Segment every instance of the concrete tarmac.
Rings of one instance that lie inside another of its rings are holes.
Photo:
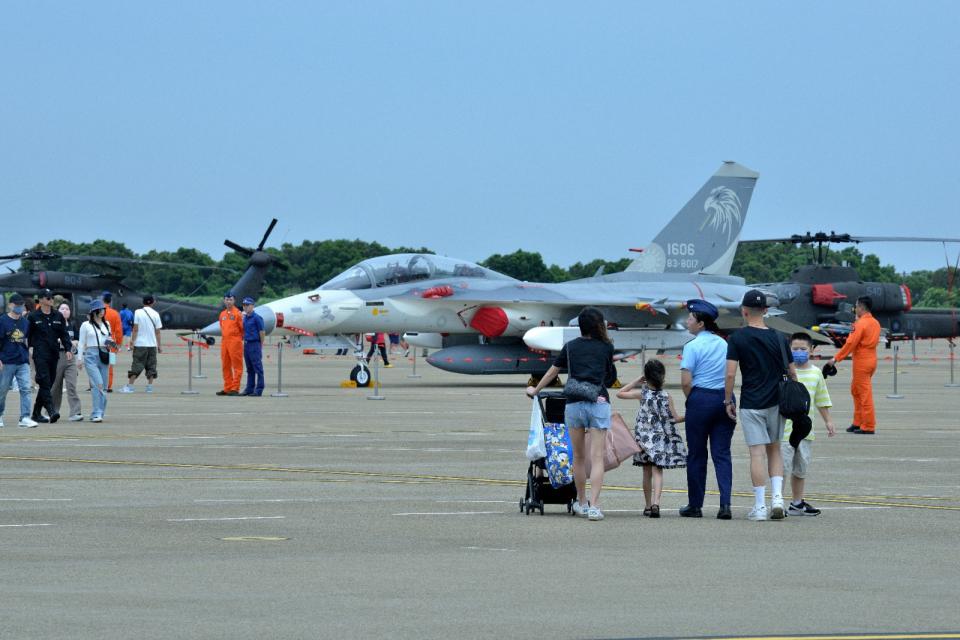
[[[181,395],[187,387],[187,351],[167,332],[155,393],[110,394],[105,423],[60,423],[27,430],[16,428],[17,395],[7,395],[6,427],[0,431],[0,551],[1,557],[0,638],[593,638],[906,634],[934,633],[959,638],[960,528],[960,388],[950,388],[946,342],[919,343],[914,364],[909,345],[902,347],[898,387],[904,398],[892,400],[892,361],[881,359],[874,386],[879,422],[875,437],[846,434],[852,413],[849,363],[829,383],[839,435],[830,439],[819,421],[806,497],[824,511],[820,517],[756,523],[744,519],[752,502],[746,449],[739,431],[734,435],[734,521],[716,521],[717,493],[708,493],[704,519],[680,519],[675,510],[686,502],[684,471],[666,471],[661,520],[642,518],[641,471],[628,463],[608,474],[602,502],[607,519],[598,523],[568,516],[559,506],[548,506],[546,515],[521,515],[530,406],[520,376],[467,377],[440,372],[419,361],[415,380],[408,359],[381,373],[383,401],[367,400],[373,389],[341,389],[353,359],[284,351],[284,398],[226,398],[213,395],[220,387],[218,348],[203,353],[205,379],[191,380],[197,395]],[[677,358],[664,356],[671,391],[682,407]],[[268,393],[276,390],[276,348],[266,361]],[[619,366],[622,381],[641,375],[636,359]],[[614,401],[631,424],[636,403]],[[120,354],[118,381],[129,362],[129,353]],[[80,394],[85,412],[90,408],[89,393]]]

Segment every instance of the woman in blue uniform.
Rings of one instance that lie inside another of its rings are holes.
[[[684,346],[681,364],[681,385],[686,398],[686,419],[688,504],[680,510],[680,516],[701,518],[706,486],[708,449],[712,457],[720,493],[720,508],[716,518],[726,520],[731,519],[732,465],[730,447],[736,422],[727,416],[724,404],[724,382],[727,353],[727,342],[717,334],[718,309],[706,300],[694,299],[687,302],[689,314],[686,320],[686,327],[695,337]]]

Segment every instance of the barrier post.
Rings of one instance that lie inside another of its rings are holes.
[[[960,387],[960,383],[956,383],[954,375],[955,358],[954,349],[955,351],[955,346],[952,340],[950,342],[950,353],[949,357],[950,365],[950,383],[943,385],[946,387],[951,388]]]
[[[207,376],[203,374],[202,367],[202,351],[203,351],[198,342],[197,354],[198,366],[198,370],[197,374],[192,377],[198,379],[205,379]],[[195,338],[199,341],[200,337],[199,331],[195,334]]]
[[[196,395],[200,392],[192,389],[193,369],[192,365],[193,357],[193,342],[189,340],[187,341],[188,347],[188,389],[181,392],[182,395]]]
[[[898,362],[899,344],[895,343],[894,348],[893,362],[894,370],[894,384],[893,393],[886,396],[889,399],[902,399],[904,396],[898,393]]]
[[[413,350],[413,366],[412,373],[407,376],[409,378],[417,379],[423,376],[417,373],[417,353],[415,347]]]
[[[278,358],[277,363],[277,392],[271,393],[271,397],[288,397],[288,394],[282,391],[282,365],[283,339],[277,341]]]
[[[380,392],[381,389],[379,376],[380,368],[380,363],[381,357],[378,349],[375,349],[374,358],[374,394],[366,397],[369,400],[384,400],[385,398]]]
[[[910,364],[914,365],[918,364],[917,352],[916,347],[916,333],[915,330],[912,334],[911,342],[912,354],[912,359]]]

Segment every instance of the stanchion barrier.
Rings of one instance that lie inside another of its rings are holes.
[[[949,344],[950,350],[949,361],[950,359],[950,383],[943,385],[948,388],[953,388],[960,387],[960,383],[955,382],[954,372],[955,354],[954,355],[955,346],[952,339]]]
[[[912,358],[910,364],[914,365],[918,364],[918,361],[916,345],[916,334],[915,330],[912,334],[911,342]]]
[[[198,370],[197,374],[192,377],[195,379],[205,379],[207,376],[203,374],[202,365],[202,355],[203,349],[199,347],[197,351],[197,356]],[[201,341],[199,333],[196,333],[195,341],[198,345],[202,343],[205,345],[205,341]]]
[[[417,374],[417,352],[415,348],[413,350],[413,366],[412,373],[406,377],[416,379],[423,377],[419,374]]]
[[[383,400],[386,398],[380,393],[381,389],[379,376],[380,368],[380,363],[381,357],[378,350],[375,350],[374,359],[374,394],[366,398],[369,400]]]
[[[894,349],[893,361],[894,371],[893,369],[894,376],[893,380],[894,384],[893,393],[886,396],[889,399],[902,399],[904,396],[898,393],[898,364],[899,344],[894,344],[893,351]]]
[[[278,356],[277,365],[277,392],[271,393],[271,397],[288,397],[288,394],[282,391],[282,366],[283,340],[278,340],[277,345],[277,352]]]
[[[193,369],[192,365],[193,363],[193,340],[187,340],[188,348],[188,389],[181,392],[182,395],[196,395],[200,392],[192,389],[192,381],[193,377],[192,373]]]

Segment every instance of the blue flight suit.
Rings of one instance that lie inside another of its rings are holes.
[[[261,316],[255,312],[245,315],[243,322],[244,342],[244,360],[247,372],[246,386],[243,395],[262,395],[265,385],[262,358],[262,346],[260,340],[260,332],[264,330],[264,322]]]

